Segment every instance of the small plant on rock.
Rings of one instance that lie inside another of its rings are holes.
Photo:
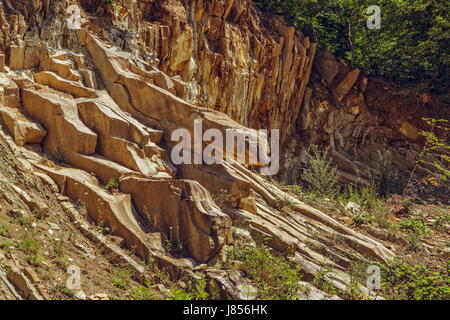
[[[8,228],[5,226],[0,226],[0,236],[8,238],[10,237],[10,233]]]
[[[111,193],[119,192],[119,188],[120,182],[118,178],[111,178],[108,183],[104,188],[107,191]]]
[[[450,130],[450,124],[449,120],[443,119],[423,118],[423,121],[430,127],[430,131],[422,130],[418,133],[423,137],[425,141],[423,146],[417,157],[414,167],[410,174],[403,192],[404,195],[416,180],[421,186],[429,186],[432,188],[439,188],[444,186],[449,187],[450,175],[450,170],[448,169],[450,165],[450,146],[445,138],[439,136],[437,132],[441,132],[448,133]],[[416,172],[421,171],[426,175],[423,179],[417,180]]]
[[[336,166],[333,166],[330,158],[329,160],[329,148],[324,151],[319,151],[317,146],[313,145],[308,155],[309,161],[309,168],[304,171],[303,178],[309,185],[312,192],[322,196],[332,196],[335,194],[338,180],[341,178]]]

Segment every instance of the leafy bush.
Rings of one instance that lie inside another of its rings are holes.
[[[12,240],[8,240],[0,244],[0,248],[4,251],[3,252],[7,253],[11,252],[11,247],[14,247],[14,242]]]
[[[28,254],[36,254],[38,251],[40,246],[39,245],[36,241],[30,238],[24,238],[20,243],[18,247],[20,250]]]
[[[374,184],[370,184],[372,185],[364,186],[360,187],[360,188],[352,186],[348,186],[346,191],[338,197],[341,202],[353,202],[357,204],[362,208],[370,210],[374,208],[378,205],[378,201],[376,192],[376,188]]]
[[[306,169],[303,174],[303,179],[308,183],[310,187],[313,192],[323,196],[331,196],[336,192],[336,188],[340,175],[335,166],[332,166],[332,162],[329,158],[329,150],[319,151],[317,146],[313,145],[309,154],[308,153],[309,163],[309,169]]]
[[[36,254],[26,258],[26,262],[30,264],[30,265],[37,266],[41,265],[43,261],[43,258],[40,256]]]
[[[132,271],[126,267],[121,266],[115,270],[115,276],[112,280],[112,284],[116,287],[120,289],[124,289],[128,288],[129,284],[129,279],[130,279],[132,275]]]
[[[416,217],[417,218],[409,218],[402,220],[399,224],[400,228],[407,230],[409,230],[421,236],[422,235],[426,235],[429,231],[429,229],[426,224],[424,220]]]
[[[138,286],[133,289],[132,294],[133,300],[157,300],[158,296],[151,287],[151,283],[148,281],[146,281],[145,285]]]
[[[188,292],[181,288],[177,287],[176,288],[172,288],[169,292],[169,298],[173,300],[191,300],[193,299],[192,294]]]
[[[425,266],[421,265],[412,265],[396,260],[382,268],[382,288],[388,298],[397,299],[420,300],[450,300],[450,279],[448,276],[449,270],[442,272],[431,270]]]
[[[10,233],[8,228],[5,226],[0,226],[0,236],[6,237],[8,238],[10,237]]]
[[[416,178],[415,172],[421,170],[427,176],[421,180],[420,183],[425,186],[431,186],[435,188],[445,187],[443,186],[449,187],[450,175],[450,171],[448,168],[450,165],[450,145],[445,137],[448,132],[450,132],[450,121],[445,119],[424,118],[422,119],[430,129],[428,130],[420,130],[419,134],[424,138],[425,142],[420,153],[418,155],[413,169],[410,174],[405,190],[406,191]],[[441,132],[444,137],[440,137],[438,132]]]
[[[300,270],[290,265],[285,258],[273,255],[270,249],[266,245],[262,245],[255,247],[245,247],[238,250],[235,257],[243,263],[239,268],[247,274],[254,280],[259,291],[259,299],[292,300],[298,298],[299,294],[304,290],[303,286],[299,284],[301,280]]]
[[[110,190],[119,188],[120,182],[118,178],[111,178],[108,183],[104,188],[105,190],[110,191]]]

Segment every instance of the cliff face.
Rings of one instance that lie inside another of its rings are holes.
[[[2,155],[16,158],[24,165],[16,170],[31,179],[40,179],[63,201],[73,222],[83,234],[116,252],[121,251],[110,242],[89,231],[96,227],[80,222],[83,217],[71,209],[70,204],[81,204],[90,222],[108,228],[117,241],[142,260],[153,260],[157,268],[168,270],[174,280],[206,277],[212,297],[237,299],[245,296],[245,288],[252,282],[244,273],[224,267],[227,262],[226,249],[238,247],[232,232],[232,224],[244,227],[245,244],[261,237],[267,238],[269,246],[281,253],[289,253],[293,264],[300,265],[307,279],[312,280],[325,264],[330,271],[330,281],[343,291],[352,281],[344,269],[350,264],[347,257],[356,257],[359,251],[375,260],[389,262],[394,254],[380,242],[353,230],[321,211],[307,205],[238,163],[225,163],[214,165],[173,165],[170,155],[173,144],[170,138],[174,130],[184,128],[194,136],[194,120],[201,119],[206,130],[247,129],[225,114],[207,107],[222,109],[241,122],[274,127],[280,126],[293,132],[303,93],[311,66],[314,46],[298,32],[284,26],[276,19],[273,23],[284,36],[263,27],[248,2],[189,2],[190,6],[174,1],[128,2],[129,6],[114,17],[107,4],[96,1],[53,1],[49,7],[44,1],[4,1],[0,2],[0,27],[5,30],[0,55],[0,106]],[[34,207],[40,197],[33,187],[16,180],[17,188],[1,188],[1,216],[19,206],[30,218],[35,216]],[[75,3],[81,6],[82,21],[80,30],[68,30],[66,20],[68,6]],[[338,245],[333,245],[335,232],[347,239]],[[23,197],[23,202],[3,201],[4,197]],[[170,26],[150,21],[152,17],[167,21]],[[121,259],[130,264],[129,254],[121,252]],[[148,271],[137,268],[142,279],[149,275]],[[289,213],[279,204],[289,202]],[[9,255],[0,262],[10,266]],[[5,170],[7,182],[14,176]],[[18,281],[2,280],[8,286]],[[370,293],[362,284],[361,292]],[[18,261],[18,269],[27,261]],[[328,258],[331,253],[337,262]]]
[[[274,18],[266,22],[249,2],[240,0],[188,1],[148,1],[138,4],[143,13],[139,33],[146,48],[160,60],[159,68],[170,75],[178,75],[189,85],[187,95],[192,102],[226,113],[241,124],[254,128],[282,128],[281,137],[283,142],[295,131],[295,123],[309,78],[316,47],[302,32],[286,25],[282,20]]]
[[[400,91],[381,79],[368,77],[360,70],[351,68],[348,64],[326,52],[322,52],[317,55],[297,122],[297,130],[284,151],[284,170],[281,176],[288,183],[295,184],[299,183],[302,167],[306,166],[305,149],[314,144],[324,147],[329,147],[334,164],[338,166],[345,182],[366,184],[372,178],[377,176],[380,164],[380,151],[389,153],[392,167],[405,176],[413,169],[414,163],[423,141],[420,130],[428,131],[432,130],[422,118],[450,119],[450,106],[428,94],[414,94],[406,90]],[[449,132],[441,130],[435,130],[436,134],[445,139],[450,140]]]
[[[300,31],[288,26],[278,17],[264,17],[249,1],[219,0],[209,1],[165,0],[129,2],[130,12],[134,12],[133,22],[127,19],[123,22],[140,35],[134,44],[124,40],[123,46],[152,58],[155,64],[164,72],[179,79],[183,85],[182,96],[190,102],[223,112],[241,124],[253,128],[280,129],[282,150],[282,171],[279,176],[283,181],[293,184],[299,183],[302,169],[305,165],[305,152],[310,145],[315,144],[330,148],[335,162],[347,182],[367,183],[369,177],[377,174],[379,151],[390,151],[392,155],[392,164],[406,175],[414,164],[414,154],[421,142],[418,130],[429,129],[421,119],[425,117],[449,118],[449,107],[427,95],[398,94],[387,84],[380,79],[367,78],[360,70],[354,70],[345,63],[324,52],[316,59],[316,45]]]
[[[218,130],[256,128],[281,128],[286,172],[295,178],[306,145],[316,143],[331,144],[341,169],[361,150],[381,139],[380,147],[397,139],[396,122],[374,121],[377,111],[380,119],[386,119],[387,109],[371,107],[386,103],[363,95],[379,90],[377,81],[366,81],[359,71],[335,64],[327,67],[309,84],[316,44],[275,17],[266,22],[248,1],[125,1],[125,7],[113,12],[105,0],[15,1],[3,0],[0,5],[0,80],[1,156],[8,160],[0,172],[0,219],[17,206],[32,218],[43,197],[35,188],[45,188],[58,202],[58,215],[65,209],[71,221],[64,221],[64,226],[74,226],[96,246],[100,243],[107,257],[111,251],[144,279],[152,274],[134,261],[152,260],[158,270],[167,270],[174,281],[206,277],[211,297],[237,299],[249,296],[244,288],[255,284],[225,253],[263,238],[274,251],[289,255],[290,263],[300,267],[307,282],[326,269],[328,281],[342,292],[354,284],[349,269],[353,260],[389,262],[395,256],[387,236],[355,230],[347,221],[353,214],[342,209],[336,217],[310,206],[238,163],[175,165],[170,157],[173,145],[170,136],[176,129],[185,128],[194,136],[194,120],[203,119],[204,129]],[[67,29],[68,6],[73,4],[81,7],[81,29]],[[0,257],[0,263],[21,268],[28,262],[13,259],[15,253]],[[415,140],[413,120],[398,129],[409,139]],[[92,230],[106,227],[113,234],[111,241]],[[338,157],[351,148],[355,148],[355,154]],[[369,290],[360,284],[361,293],[368,296]],[[54,211],[49,213],[43,220],[56,218]],[[363,169],[372,165],[362,157]],[[2,280],[9,287],[19,281]],[[117,243],[127,247],[132,253],[120,249]],[[327,72],[337,69],[332,78]],[[382,132],[393,133],[385,139]],[[44,286],[42,296],[50,290]],[[79,203],[84,210],[75,210]]]

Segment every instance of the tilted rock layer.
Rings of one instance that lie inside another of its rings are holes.
[[[193,120],[202,120],[205,129],[269,128],[282,128],[282,142],[288,145],[297,132],[301,115],[312,94],[307,88],[316,47],[306,36],[275,18],[268,25],[248,1],[126,1],[127,9],[113,17],[109,7],[93,1],[47,1],[3,1],[0,7],[0,28],[5,31],[1,39],[0,70],[0,113],[4,129],[11,137],[1,136],[45,180],[52,181],[60,193],[85,206],[88,214],[95,222],[107,224],[114,235],[122,237],[128,248],[143,259],[152,257],[160,264],[173,266],[187,274],[204,263],[207,277],[217,283],[226,298],[241,298],[236,274],[220,269],[227,245],[233,245],[232,224],[244,225],[254,237],[268,237],[270,246],[279,252],[288,253],[310,278],[324,268],[330,271],[330,282],[343,291],[352,280],[347,271],[352,259],[366,258],[384,262],[393,259],[393,253],[380,242],[357,232],[287,194],[240,164],[196,165],[175,165],[170,161],[171,133],[180,127],[194,132]],[[344,74],[333,90],[337,100],[342,100],[360,79],[360,72],[351,70]],[[65,8],[74,2],[82,7],[82,24],[79,30],[67,30]],[[294,214],[282,215],[278,205],[289,200]],[[163,247],[167,244],[183,244],[182,254],[174,254]],[[344,241],[338,246],[333,244],[337,234]]]

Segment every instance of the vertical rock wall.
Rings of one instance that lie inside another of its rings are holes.
[[[300,31],[286,25],[281,19],[271,18],[270,22],[264,21],[250,2],[246,0],[164,0],[162,1],[138,1],[140,17],[139,31],[145,48],[159,60],[158,68],[171,75],[179,75],[181,80],[187,83],[186,97],[193,103],[224,112],[243,125],[255,128],[281,128],[282,143],[294,132],[296,119],[299,111],[311,70],[316,46]]]

